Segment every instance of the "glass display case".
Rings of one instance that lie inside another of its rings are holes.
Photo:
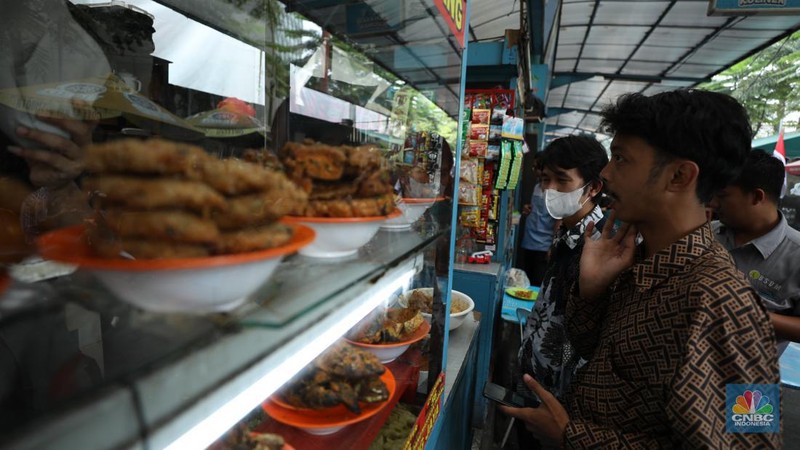
[[[471,351],[480,320],[468,295],[451,295],[459,119],[463,106],[464,53],[445,9],[435,1],[237,0],[140,0],[101,2],[86,0],[29,0],[7,8],[0,20],[0,165],[2,236],[0,283],[0,447],[13,448],[235,448],[234,441],[265,433],[281,435],[289,448],[365,448],[387,437],[380,430],[404,422],[399,439],[412,446],[427,441]]]

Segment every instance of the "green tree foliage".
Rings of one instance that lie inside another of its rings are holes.
[[[800,88],[800,31],[745,59],[714,77],[711,82],[700,85],[700,88],[729,94],[738,99],[748,110],[756,137],[761,137],[776,134],[783,119],[790,113],[800,110],[800,97],[797,93]]]

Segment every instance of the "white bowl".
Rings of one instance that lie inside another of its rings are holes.
[[[468,295],[456,290],[451,290],[451,304],[455,301],[465,301],[469,306],[464,310],[458,313],[451,313],[448,330],[451,331],[459,327],[474,309],[475,303]],[[433,288],[419,288],[410,290],[398,298],[398,302],[402,307],[407,307],[407,296],[415,291],[419,291],[427,295],[432,295],[433,291]],[[428,313],[422,312],[423,318],[429,323],[431,319],[431,315]]]
[[[149,311],[201,313],[227,311],[239,306],[252,293],[268,279],[283,257],[310,243],[314,236],[313,230],[299,225],[290,225],[295,229],[291,241],[282,246],[260,251],[198,258],[136,260],[97,257],[93,254],[85,239],[83,226],[62,229],[43,235],[38,242],[41,254],[44,258],[73,264],[91,273],[113,293],[123,300]]]
[[[381,363],[388,363],[393,361],[402,354],[413,344],[419,341],[428,335],[430,331],[430,325],[428,320],[418,327],[416,331],[409,336],[404,341],[384,344],[367,344],[346,339],[350,344],[373,353],[379,359]]]
[[[284,220],[290,223],[297,223],[305,225],[313,229],[316,234],[314,241],[309,245],[299,250],[300,255],[316,258],[339,258],[356,254],[360,248],[370,241],[386,220],[399,216],[401,211],[397,210],[390,215],[352,218],[300,217],[301,216],[285,217]]]
[[[442,199],[438,198],[403,198],[398,201],[397,205],[401,212],[400,216],[392,219],[388,219],[385,223],[381,225],[381,229],[398,230],[402,230],[409,229],[425,212],[429,208],[437,201]]]
[[[321,436],[333,434],[341,430],[347,426],[340,426],[320,428],[297,427],[307,433],[314,435],[319,435]]]

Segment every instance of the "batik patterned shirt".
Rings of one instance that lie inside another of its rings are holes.
[[[567,329],[575,350],[589,362],[578,370],[570,392],[570,420],[565,433],[566,446],[574,448],[775,448],[780,446],[780,435],[776,433],[726,433],[726,384],[778,384],[779,376],[774,335],[768,316],[757,295],[734,265],[730,256],[716,240],[708,223],[647,259],[637,258],[633,266],[621,274],[610,287],[606,298],[582,300],[575,294],[580,290],[575,282],[567,307]]]

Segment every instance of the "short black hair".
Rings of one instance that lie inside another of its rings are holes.
[[[604,147],[593,137],[589,135],[570,135],[553,140],[539,155],[536,163],[542,168],[546,167],[552,170],[561,169],[576,169],[586,183],[601,181],[600,173],[608,162],[608,156]]]
[[[747,193],[751,193],[758,189],[762,189],[768,198],[777,205],[779,202],[785,176],[785,168],[782,162],[770,154],[760,150],[753,150],[748,154],[743,167],[738,177],[734,179],[731,185],[735,186]]]
[[[648,96],[638,93],[624,94],[615,103],[603,109],[601,127],[607,132],[641,138],[656,150],[656,169],[660,170],[668,162],[678,158],[693,161],[700,169],[696,192],[700,202],[707,203],[714,194],[732,181],[738,174],[750,149],[753,134],[746,109],[730,95],[694,89],[670,91]]]

